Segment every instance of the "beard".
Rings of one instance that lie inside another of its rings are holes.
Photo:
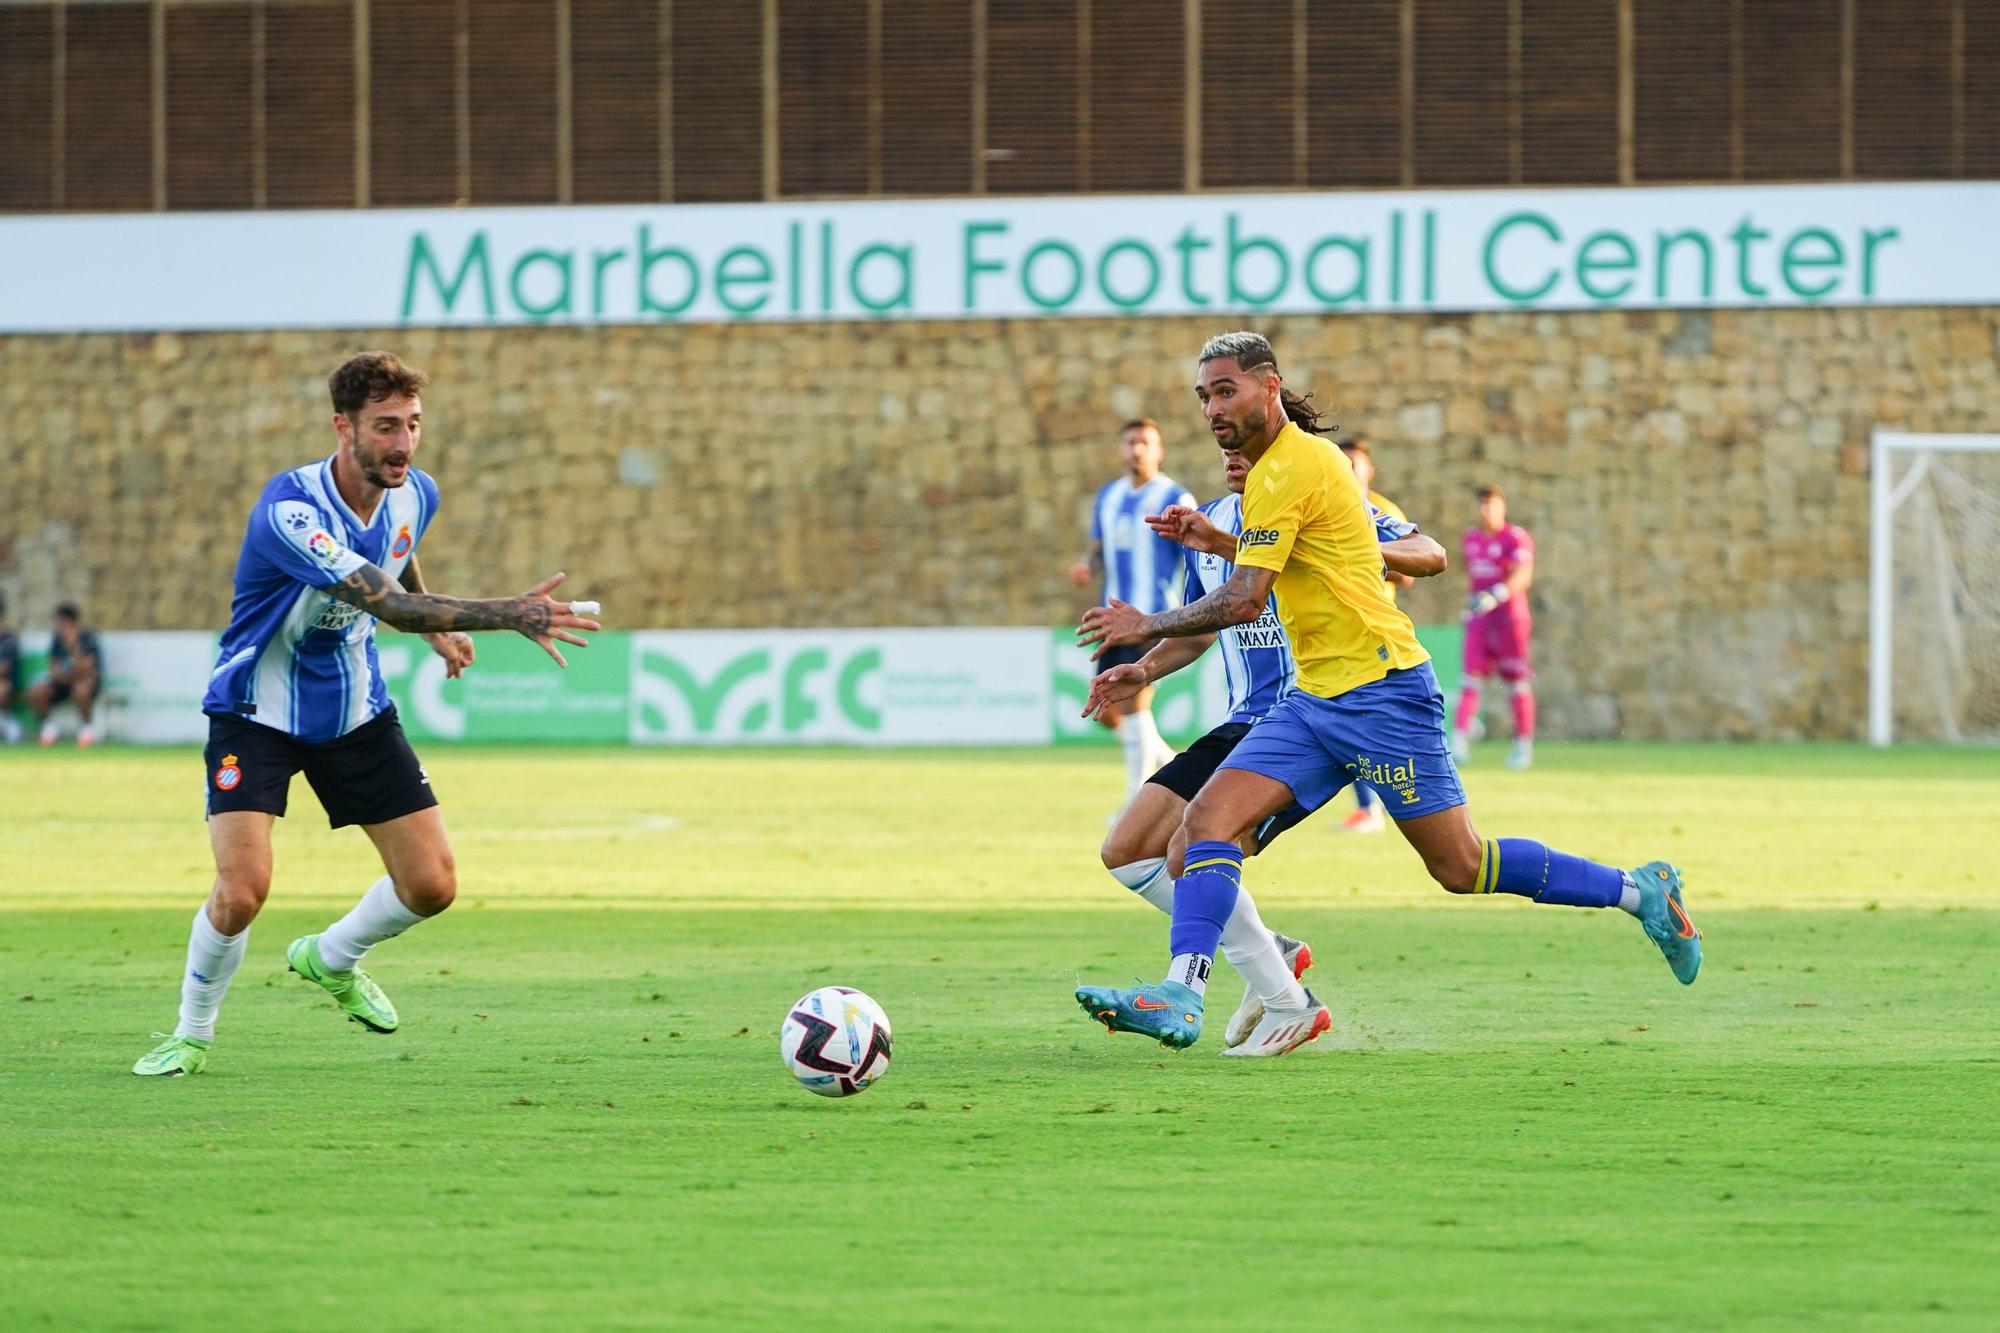
[[[406,483],[408,476],[407,460],[405,460],[405,469],[401,477],[393,478],[388,475],[388,460],[382,457],[371,457],[364,455],[356,450],[356,460],[365,479],[372,485],[382,489],[395,489]]]
[[[1268,413],[1261,405],[1249,411],[1239,422],[1228,422],[1231,432],[1229,438],[1239,448],[1244,441],[1262,435],[1268,425]]]

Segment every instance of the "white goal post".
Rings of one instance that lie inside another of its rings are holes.
[[[1871,510],[1869,738],[1876,746],[1887,746],[1898,733],[1945,741],[2000,741],[2000,435],[1928,434],[1876,431],[1872,437]]]

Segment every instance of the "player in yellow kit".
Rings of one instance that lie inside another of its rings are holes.
[[[1347,458],[1370,503],[1379,511],[1397,522],[1408,522],[1407,515],[1393,502],[1374,489],[1376,470],[1369,441],[1358,435],[1340,441],[1340,449]],[[1356,807],[1339,827],[1341,831],[1359,833],[1380,833],[1388,824],[1380,797],[1367,782],[1358,779],[1353,785]],[[1383,575],[1390,598],[1394,601],[1398,587],[1411,585],[1415,581],[1408,575],[1385,568]]]
[[[1178,1049],[1200,1036],[1205,985],[1222,930],[1242,891],[1242,835],[1294,802],[1310,812],[1356,778],[1378,787],[1401,831],[1439,884],[1455,894],[1507,892],[1551,904],[1622,908],[1638,918],[1681,982],[1692,983],[1700,967],[1700,937],[1682,906],[1680,871],[1661,860],[1629,872],[1566,854],[1529,839],[1483,839],[1475,832],[1447,746],[1443,697],[1412,625],[1386,592],[1369,506],[1352,469],[1332,444],[1300,429],[1291,416],[1312,409],[1283,387],[1273,349],[1262,335],[1242,331],[1212,338],[1199,355],[1196,392],[1217,444],[1251,461],[1234,573],[1222,587],[1185,606],[1109,630],[1102,609],[1085,614],[1082,641],[1198,635],[1256,619],[1273,593],[1298,666],[1295,687],[1251,730],[1191,802],[1182,823],[1187,847],[1175,890],[1168,975],[1161,983],[1126,988],[1079,986],[1075,996],[1087,1013],[1114,1031],[1138,1032]],[[1153,522],[1157,530],[1185,543],[1210,538],[1196,512],[1175,507]]]

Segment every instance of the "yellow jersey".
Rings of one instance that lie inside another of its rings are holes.
[[[1368,500],[1376,509],[1401,522],[1409,522],[1407,514],[1397,505],[1380,494],[1371,490],[1367,494]],[[1397,584],[1385,578],[1384,583],[1392,602],[1397,599]]]
[[[1383,579],[1379,543],[1367,501],[1349,463],[1334,444],[1288,423],[1252,468],[1246,481],[1236,564],[1274,571],[1278,614],[1291,643],[1297,669],[1296,686],[1318,697],[1331,698],[1428,660],[1409,619],[1396,606]]]

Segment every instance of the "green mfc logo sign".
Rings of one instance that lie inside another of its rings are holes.
[[[759,646],[740,652],[741,635],[704,643],[695,635],[678,635],[676,644],[634,644],[631,713],[632,740],[653,742],[850,741],[870,739],[882,731],[879,685],[883,654],[878,645],[831,647],[816,644],[791,647]]]
[[[657,744],[1046,744],[1049,689],[1042,632],[1016,629],[964,630],[668,631],[632,635],[630,740]]]

